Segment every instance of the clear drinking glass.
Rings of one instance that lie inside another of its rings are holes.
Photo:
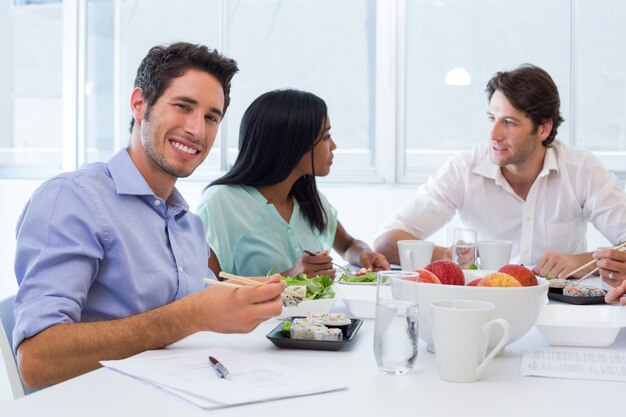
[[[457,264],[463,269],[470,269],[470,265],[476,265],[477,231],[470,229],[455,229],[452,246],[452,261]]]
[[[378,367],[383,373],[398,375],[406,374],[412,370],[418,353],[418,328],[417,281],[419,276],[418,272],[398,271],[378,271],[374,344],[374,354]]]

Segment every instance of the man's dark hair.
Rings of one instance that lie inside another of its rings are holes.
[[[195,69],[211,74],[219,80],[223,88],[224,94],[224,105],[223,114],[225,114],[230,102],[230,85],[232,78],[238,70],[236,61],[225,57],[216,50],[212,50],[203,45],[197,45],[183,42],[179,42],[166,46],[161,45],[151,48],[142,61],[137,71],[134,86],[142,88],[142,95],[147,104],[146,115],[149,115],[151,108],[175,78],[182,76],[188,69]],[[131,134],[134,124],[134,117],[130,122],[130,130]]]
[[[495,91],[500,91],[515,108],[525,113],[532,121],[536,132],[538,126],[551,119],[553,124],[551,132],[542,143],[545,147],[550,147],[556,136],[559,125],[564,121],[560,113],[560,100],[557,86],[546,71],[532,64],[524,64],[511,71],[497,72],[488,82],[486,88],[489,102]]]

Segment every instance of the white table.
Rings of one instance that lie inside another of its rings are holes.
[[[383,375],[378,370],[373,357],[373,320],[366,320],[353,342],[337,352],[277,349],[265,336],[279,321],[270,319],[252,333],[244,335],[224,335],[205,332],[193,335],[173,345],[169,349],[221,346],[256,355],[265,359],[284,363],[312,374],[323,374],[346,381],[350,389],[331,393],[209,411],[204,410],[131,378],[107,369],[100,369],[17,400],[0,408],[1,417],[52,415],[89,417],[102,416],[199,416],[209,414],[219,416],[340,416],[464,416],[497,417],[558,415],[567,416],[607,416],[624,411],[622,398],[626,383],[529,377],[519,377],[521,350],[546,347],[546,343],[535,328],[521,339],[508,346],[504,354],[492,361],[479,382],[467,384],[442,382],[437,375],[435,358],[421,342],[416,368],[411,374],[400,376]],[[622,331],[610,349],[626,351],[626,331]]]

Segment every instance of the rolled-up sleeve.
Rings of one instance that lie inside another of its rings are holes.
[[[46,183],[35,192],[25,208],[18,222],[16,233],[17,241],[15,263],[16,278],[20,287],[15,304],[15,326],[13,335],[14,351],[24,339],[32,336],[56,324],[77,322],[81,321],[81,312],[103,256],[103,232],[102,221],[97,208],[87,192],[70,179],[58,178]]]

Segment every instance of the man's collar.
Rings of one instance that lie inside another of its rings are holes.
[[[117,193],[123,195],[133,195],[154,197],[154,193],[132,160],[127,150],[123,147],[107,163],[108,168],[115,185]],[[178,207],[185,211],[189,211],[189,206],[176,188],[174,188],[171,193],[166,203],[170,207]]]
[[[496,183],[500,183],[505,180],[502,174],[500,167],[492,163],[490,157],[489,148],[487,151],[479,162],[475,166],[472,171],[472,173],[495,180]],[[539,176],[540,177],[548,175],[553,170],[558,174],[559,170],[557,160],[556,152],[553,146],[549,148],[546,148],[546,152],[544,158],[544,164]]]

